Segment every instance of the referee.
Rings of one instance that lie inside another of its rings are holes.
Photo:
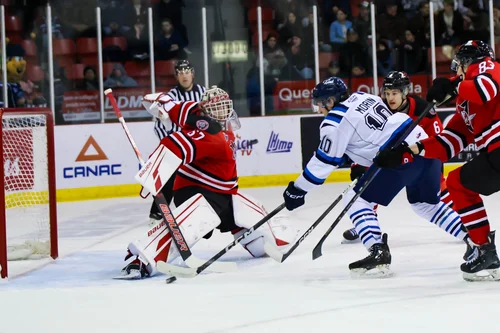
[[[178,84],[166,94],[174,101],[191,101],[200,102],[203,94],[205,92],[206,88],[194,82],[195,72],[194,68],[188,60],[179,60],[175,65],[175,74]],[[172,123],[169,118],[165,123],[156,118],[154,129],[155,133],[160,140],[172,133],[180,130],[179,126]],[[161,191],[169,203],[171,202],[173,195],[173,186],[175,177],[175,173],[164,186]],[[162,216],[154,202],[153,203],[150,212],[150,222],[153,223],[162,219]]]

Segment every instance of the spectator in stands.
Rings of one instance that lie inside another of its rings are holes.
[[[127,50],[129,54],[131,59],[135,59],[142,60],[149,58],[149,38],[148,32],[143,21],[138,17],[136,22],[131,30],[126,33],[127,44],[128,46]]]
[[[342,10],[349,18],[352,14],[351,9],[351,4],[349,0],[324,0],[323,3],[323,9],[325,22],[329,23],[329,24],[337,19],[337,14],[338,10]]]
[[[377,43],[377,67],[379,76],[386,76],[389,72],[393,70],[393,62],[392,51],[389,44],[386,40],[379,40]]]
[[[404,34],[406,30],[406,18],[402,15],[398,14],[398,5],[397,1],[392,0],[387,2],[386,11],[385,13],[381,14],[377,21],[377,31],[381,39],[388,41],[389,46],[393,46],[398,47],[404,39]]]
[[[463,4],[468,6],[468,10],[463,16],[465,21],[468,26],[469,33],[465,33],[463,38],[469,40],[469,39],[488,40],[489,36],[488,30],[489,30],[488,14],[482,11],[482,2],[477,0],[469,0],[467,1],[463,1]]]
[[[461,40],[460,37],[463,33],[464,21],[462,16],[458,10],[454,10],[454,0],[444,0],[444,9],[438,13],[436,21],[436,25],[437,45],[449,45],[456,46],[461,44]]]
[[[187,44],[183,37],[181,33],[175,29],[170,19],[165,19],[162,23],[162,29],[161,34],[157,37],[157,44],[158,60],[169,60],[175,58],[180,58],[185,59],[186,55],[183,49],[187,46]]]
[[[184,0],[160,0],[155,6],[153,12],[153,21],[156,25],[155,30],[162,30],[162,23],[165,19],[169,19],[172,24],[182,35],[186,43],[188,40],[186,28],[183,24],[182,8],[185,7]]]
[[[136,81],[132,78],[128,76],[122,64],[115,64],[111,73],[108,77],[104,83],[104,88],[124,88],[137,87],[138,85]]]
[[[330,26],[330,41],[332,44],[334,51],[340,50],[341,45],[345,43],[346,41],[347,30],[352,29],[352,22],[348,20],[346,15],[340,8],[337,12],[337,20],[333,22]]]
[[[298,36],[302,37],[303,33],[301,23],[297,19],[297,15],[293,12],[289,12],[285,23],[278,31],[280,38],[281,45],[286,45],[290,43],[293,36]]]
[[[305,4],[305,0],[272,0],[271,3],[275,11],[275,20],[278,31],[286,24],[289,17],[289,13],[292,12],[301,20],[307,13]]]
[[[314,74],[312,69],[314,65],[314,59],[312,49],[306,45],[302,45],[302,40],[300,36],[294,36],[292,40],[286,53],[286,57],[288,60],[288,64],[284,68],[282,72],[282,76],[280,78],[288,81],[306,79],[312,79]]]
[[[430,47],[430,11],[428,2],[422,1],[419,6],[419,12],[410,20],[408,28],[412,30],[416,37],[417,42],[421,45],[425,47]]]
[[[418,42],[414,33],[410,30],[406,30],[405,35],[405,40],[403,44],[402,51],[402,55],[403,69],[406,73],[411,75],[416,73],[420,71],[422,63],[423,57],[423,51],[422,47]]]
[[[118,0],[111,0],[106,8],[102,9],[102,31],[105,36],[122,36],[127,31],[132,27],[125,25],[125,12],[123,6],[121,6]]]
[[[415,12],[418,10],[419,6],[423,0],[402,0],[401,2],[405,16],[410,19],[414,16]]]
[[[494,25],[494,29],[495,43],[496,44],[500,43],[500,7],[497,5],[496,4],[493,10]],[[496,55],[498,59],[500,56],[500,55]]]
[[[307,17],[303,18],[302,22],[303,26],[304,45],[307,45],[313,47],[314,43],[314,34],[315,36],[314,26],[313,22],[314,18],[312,11],[310,11]],[[318,38],[319,52],[331,52],[332,48],[330,44],[324,42],[325,40],[324,32],[323,27],[320,22],[318,17]]]
[[[147,13],[148,7],[142,4],[142,0],[124,0],[127,2],[124,6],[124,10],[126,29],[131,29],[138,21],[143,22],[147,22],[148,18],[148,14]]]
[[[96,24],[96,11],[95,13],[96,3],[91,1],[71,0],[61,0],[54,3],[52,14],[56,13],[61,21],[62,28],[62,32],[65,38],[75,39],[85,37],[96,37],[97,33]]]
[[[349,29],[347,33],[347,39],[346,43],[341,46],[340,51],[340,56],[339,63],[341,72],[345,73],[348,77],[358,77],[362,76],[366,74],[369,67],[369,59],[366,54],[367,54],[367,50],[359,43],[359,37],[357,32],[353,29]]]
[[[340,70],[340,66],[338,61],[336,60],[331,60],[328,66],[328,76],[333,76],[342,77],[346,76]]]
[[[95,70],[92,66],[86,66],[83,71],[84,77],[84,78],[81,84],[78,88],[80,90],[97,90],[99,89],[99,85],[97,80],[97,76]]]
[[[278,74],[275,76],[279,76],[280,71],[288,62],[282,49],[278,44],[276,35],[270,33],[267,38],[264,44],[263,49],[264,58],[267,60],[268,64],[269,71],[278,71]]]
[[[370,8],[370,4],[368,1],[364,1],[359,4],[359,14],[354,20],[353,24],[353,28],[357,31],[359,37],[359,41],[366,49],[369,45],[368,42],[368,38],[371,34],[371,25]]]

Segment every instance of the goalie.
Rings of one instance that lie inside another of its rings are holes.
[[[174,202],[177,208],[172,212],[190,248],[201,238],[210,238],[214,229],[219,229],[222,233],[231,232],[236,238],[268,214],[262,204],[250,197],[239,193],[236,163],[236,151],[234,131],[240,128],[239,120],[233,108],[233,102],[225,91],[215,86],[203,93],[202,102],[176,102],[163,93],[146,95],[143,99],[143,105],[153,116],[163,121],[169,119],[181,128],[181,131],[173,133],[162,139],[159,145],[136,177],[146,190],[157,193],[173,173],[177,171],[174,187]],[[132,259],[122,270],[120,279],[139,279],[156,274],[156,262],[161,261],[170,263],[179,257],[178,250],[172,244],[172,239],[163,219],[151,227],[143,238],[129,244],[126,261]],[[291,233],[285,224],[278,226],[276,220],[272,221],[255,231],[240,244],[254,257],[264,256],[264,242],[273,242],[278,246],[284,246],[293,241],[297,232]],[[151,163],[155,172],[143,172]]]

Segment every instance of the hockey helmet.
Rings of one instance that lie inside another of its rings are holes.
[[[189,71],[194,74],[194,68],[190,63],[188,60],[180,60],[175,63],[175,72],[177,76],[180,72],[189,72]]]
[[[222,89],[215,86],[213,86],[205,91],[199,104],[207,115],[209,117],[220,123],[224,130],[238,130],[241,126],[236,113],[233,108],[233,102],[230,97],[229,94]]]
[[[316,85],[312,92],[312,107],[314,112],[319,112],[318,104],[321,103],[323,108],[327,108],[326,107],[327,102],[330,97],[335,97],[335,104],[339,103],[347,99],[349,95],[347,87],[343,80],[337,77],[331,77]]]
[[[469,66],[470,64],[482,61],[484,58],[489,57],[493,59],[496,58],[493,49],[486,43],[480,40],[471,40],[460,46],[460,47],[453,60],[451,64],[451,69],[453,72],[457,72],[459,66]]]
[[[400,90],[403,94],[404,97],[408,94],[410,85],[411,84],[409,76],[405,72],[399,71],[391,71],[386,76],[383,81],[383,90],[390,90],[395,89]]]

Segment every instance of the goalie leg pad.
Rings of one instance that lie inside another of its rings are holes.
[[[298,235],[298,230],[291,227],[289,223],[284,223],[275,217],[259,228],[250,234],[247,238],[243,239],[240,243],[253,257],[261,257],[266,254],[264,247],[265,242],[275,245],[279,247],[286,246],[294,242]],[[265,208],[260,202],[248,195],[239,192],[232,196],[233,204],[233,212],[236,225],[242,229],[238,230],[233,233],[236,239],[243,233],[252,227],[260,220],[268,214]]]
[[[204,236],[217,227],[220,223],[220,219],[205,198],[201,194],[197,194],[186,201],[174,210],[173,213],[189,247],[193,246]],[[179,257],[179,253],[174,245],[172,245],[172,239],[164,220],[163,219],[149,229],[143,238],[129,244],[128,249],[132,255],[138,256],[141,261],[147,265],[147,269],[150,275],[156,274],[156,262],[161,261],[169,263]]]

